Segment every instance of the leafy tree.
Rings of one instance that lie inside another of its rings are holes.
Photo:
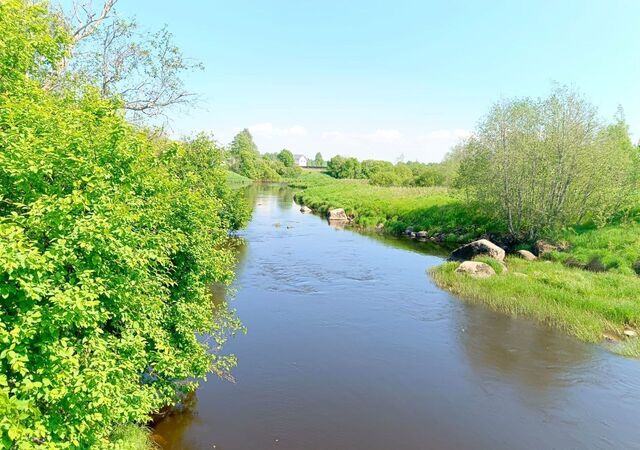
[[[362,176],[360,162],[355,158],[346,158],[338,155],[333,157],[329,162],[327,166],[327,173],[334,178],[361,178]]]
[[[116,103],[100,98],[99,89],[79,85],[70,90],[45,90],[46,78],[67,50],[69,36],[42,4],[21,0],[2,0],[0,10],[0,299],[0,447],[22,449],[113,448],[108,438],[119,425],[148,422],[151,413],[176,401],[211,371],[225,376],[236,360],[219,352],[220,347],[240,323],[226,307],[213,305],[209,292],[210,283],[231,281],[234,258],[227,239],[228,231],[245,223],[248,215],[237,197],[225,187],[224,152],[203,135],[182,143],[155,138],[126,122]],[[212,337],[206,341],[197,338],[204,333]]]
[[[259,161],[260,157],[257,147],[253,140],[252,136],[248,129],[244,129],[235,136],[229,147],[229,167],[234,171],[251,179],[257,180],[261,179],[263,171]]]
[[[275,156],[269,155],[261,156],[248,129],[244,129],[235,136],[229,147],[227,163],[229,168],[233,171],[254,180],[271,181],[277,181],[281,180],[281,176],[287,168],[279,158],[279,154]]]
[[[323,167],[325,164],[325,162],[321,153],[319,152],[317,152],[315,156],[314,163],[315,166],[318,167]]]
[[[565,88],[557,88],[547,98],[539,99],[508,100],[495,105],[477,131],[476,136],[467,143],[460,166],[458,184],[466,190],[469,196],[498,211],[511,233],[518,234],[526,232],[531,236],[588,220],[603,223],[627,204],[630,196],[637,192],[637,152],[633,151],[625,125],[622,121],[610,126],[604,126],[597,118],[596,109],[576,93]]]
[[[370,175],[369,179],[371,184],[381,186],[393,186],[401,184],[399,178],[393,169],[376,171]]]
[[[393,169],[393,165],[391,162],[379,160],[364,160],[361,164],[361,170],[363,177],[367,178],[371,178],[376,172],[384,171],[388,171]]]
[[[295,160],[293,155],[292,152],[286,149],[283,149],[278,155],[278,160],[282,162],[285,167],[290,168],[294,166],[295,164]]]
[[[412,173],[412,180],[410,181],[410,185],[422,187],[439,186],[445,185],[446,178],[445,177],[443,164],[408,164]]]

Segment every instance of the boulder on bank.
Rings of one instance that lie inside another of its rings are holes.
[[[327,216],[328,220],[331,221],[336,221],[345,222],[349,221],[349,219],[344,209],[342,208],[335,208],[337,209],[332,209],[328,211]]]
[[[626,327],[625,328],[623,332],[624,336],[629,338],[633,337],[637,337],[638,333],[634,330],[630,328]]]
[[[311,213],[312,211],[308,206],[304,205],[300,208],[300,212],[303,213]]]
[[[420,231],[416,233],[416,237],[420,239],[427,239],[428,237],[428,233],[425,231]]]
[[[499,261],[504,261],[505,257],[505,251],[501,248],[486,239],[480,239],[460,247],[452,252],[449,260],[462,261],[470,260],[477,256],[481,255],[488,256]]]
[[[546,254],[556,251],[564,251],[568,249],[568,243],[553,243],[549,241],[545,240],[538,240],[535,244],[535,252],[539,258]]]
[[[485,263],[477,261],[465,261],[460,264],[460,266],[456,269],[456,273],[463,273],[468,275],[474,278],[487,278],[496,275],[496,273],[492,267]]]
[[[518,250],[517,253],[521,258],[526,260],[528,261],[532,261],[537,259],[537,258],[534,254],[527,250],[523,250]]]

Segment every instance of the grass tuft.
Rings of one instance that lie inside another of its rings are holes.
[[[598,273],[563,266],[559,263],[540,261],[529,262],[515,257],[508,257],[509,271],[499,276],[483,279],[460,276],[454,272],[458,263],[447,263],[429,270],[438,286],[451,292],[468,301],[483,303],[499,311],[514,315],[527,316],[562,329],[584,341],[591,342],[601,342],[605,333],[624,340],[623,333],[625,326],[637,329],[640,324],[640,302],[637,297],[640,290],[640,278],[610,272]],[[637,347],[630,346],[624,350],[627,354],[637,351]]]

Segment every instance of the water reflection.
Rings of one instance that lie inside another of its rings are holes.
[[[468,305],[463,314],[457,315],[462,344],[470,365],[481,374],[486,373],[508,379],[539,394],[558,391],[558,387],[567,386],[580,377],[581,372],[590,368],[589,362],[594,362],[594,347],[580,342],[544,325],[533,325],[530,321],[510,317],[496,313],[480,305]]]

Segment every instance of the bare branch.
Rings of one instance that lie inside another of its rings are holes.
[[[74,2],[72,17],[80,24],[72,33],[72,38],[75,43],[93,34],[104,20],[110,17],[112,11],[118,0],[105,0],[100,13],[94,12],[91,7],[91,3],[80,3]],[[81,20],[78,13],[78,8],[82,9],[84,13],[84,19]]]

